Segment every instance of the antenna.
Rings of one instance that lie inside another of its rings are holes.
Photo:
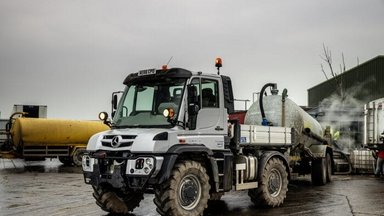
[[[162,66],[162,70],[167,70],[168,68],[169,63],[170,63],[173,58],[173,56],[170,56],[172,57],[168,60],[167,64],[166,64]]]
[[[171,61],[173,58],[173,56],[171,56],[166,65],[168,66]]]
[[[173,56],[170,56],[172,57],[168,60],[167,64],[166,64],[161,67],[163,71],[164,71],[168,70],[168,66],[171,61],[173,58]]]

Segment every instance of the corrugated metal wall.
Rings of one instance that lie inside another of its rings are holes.
[[[384,56],[378,56],[352,69],[347,71],[340,75],[343,84],[343,88],[347,91],[354,94],[356,99],[364,103],[380,98],[384,98]],[[335,78],[333,78],[309,89],[308,90],[308,106],[313,107],[318,106],[321,101],[335,93],[336,93],[336,82]]]

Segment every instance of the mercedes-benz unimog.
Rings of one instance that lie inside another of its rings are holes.
[[[294,165],[300,160],[289,161],[289,155],[295,145],[296,151],[310,152],[309,148],[296,145],[295,142],[304,139],[293,128],[268,125],[241,125],[238,120],[230,120],[229,115],[234,112],[234,103],[232,86],[230,77],[219,75],[221,60],[217,59],[218,74],[204,74],[200,72],[195,73],[180,68],[144,70],[128,75],[124,81],[126,88],[117,105],[116,96],[111,103],[118,109],[112,113],[113,118],[110,122],[106,113],[101,113],[100,118],[111,126],[111,130],[93,135],[89,141],[83,160],[83,167],[85,183],[92,185],[97,205],[107,212],[123,214],[131,212],[141,202],[144,193],[150,192],[154,193],[154,202],[160,215],[202,215],[210,200],[219,200],[224,193],[233,190],[247,190],[252,201],[257,205],[275,207],[281,205],[286,197],[288,183],[291,173],[290,163]],[[326,156],[327,146],[308,136],[306,142],[313,142],[322,147],[323,154],[312,154],[317,176],[324,185],[329,176]],[[308,128],[307,134],[312,134]]]

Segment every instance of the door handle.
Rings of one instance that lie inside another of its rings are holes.
[[[219,126],[218,125],[215,129],[215,130],[220,131],[225,130]]]

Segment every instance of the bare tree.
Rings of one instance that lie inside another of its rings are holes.
[[[343,85],[343,82],[341,74],[345,72],[346,70],[344,55],[342,52],[341,56],[342,54],[342,64],[340,64],[340,71],[338,74],[333,68],[333,63],[332,54],[328,47],[326,47],[324,43],[323,46],[323,55],[319,55],[322,59],[327,65],[329,69],[329,70],[328,74],[325,69],[323,64],[321,64],[321,69],[326,79],[329,80],[329,77],[335,81],[336,89],[337,94],[340,96],[342,102],[343,101],[347,98],[346,92]]]

